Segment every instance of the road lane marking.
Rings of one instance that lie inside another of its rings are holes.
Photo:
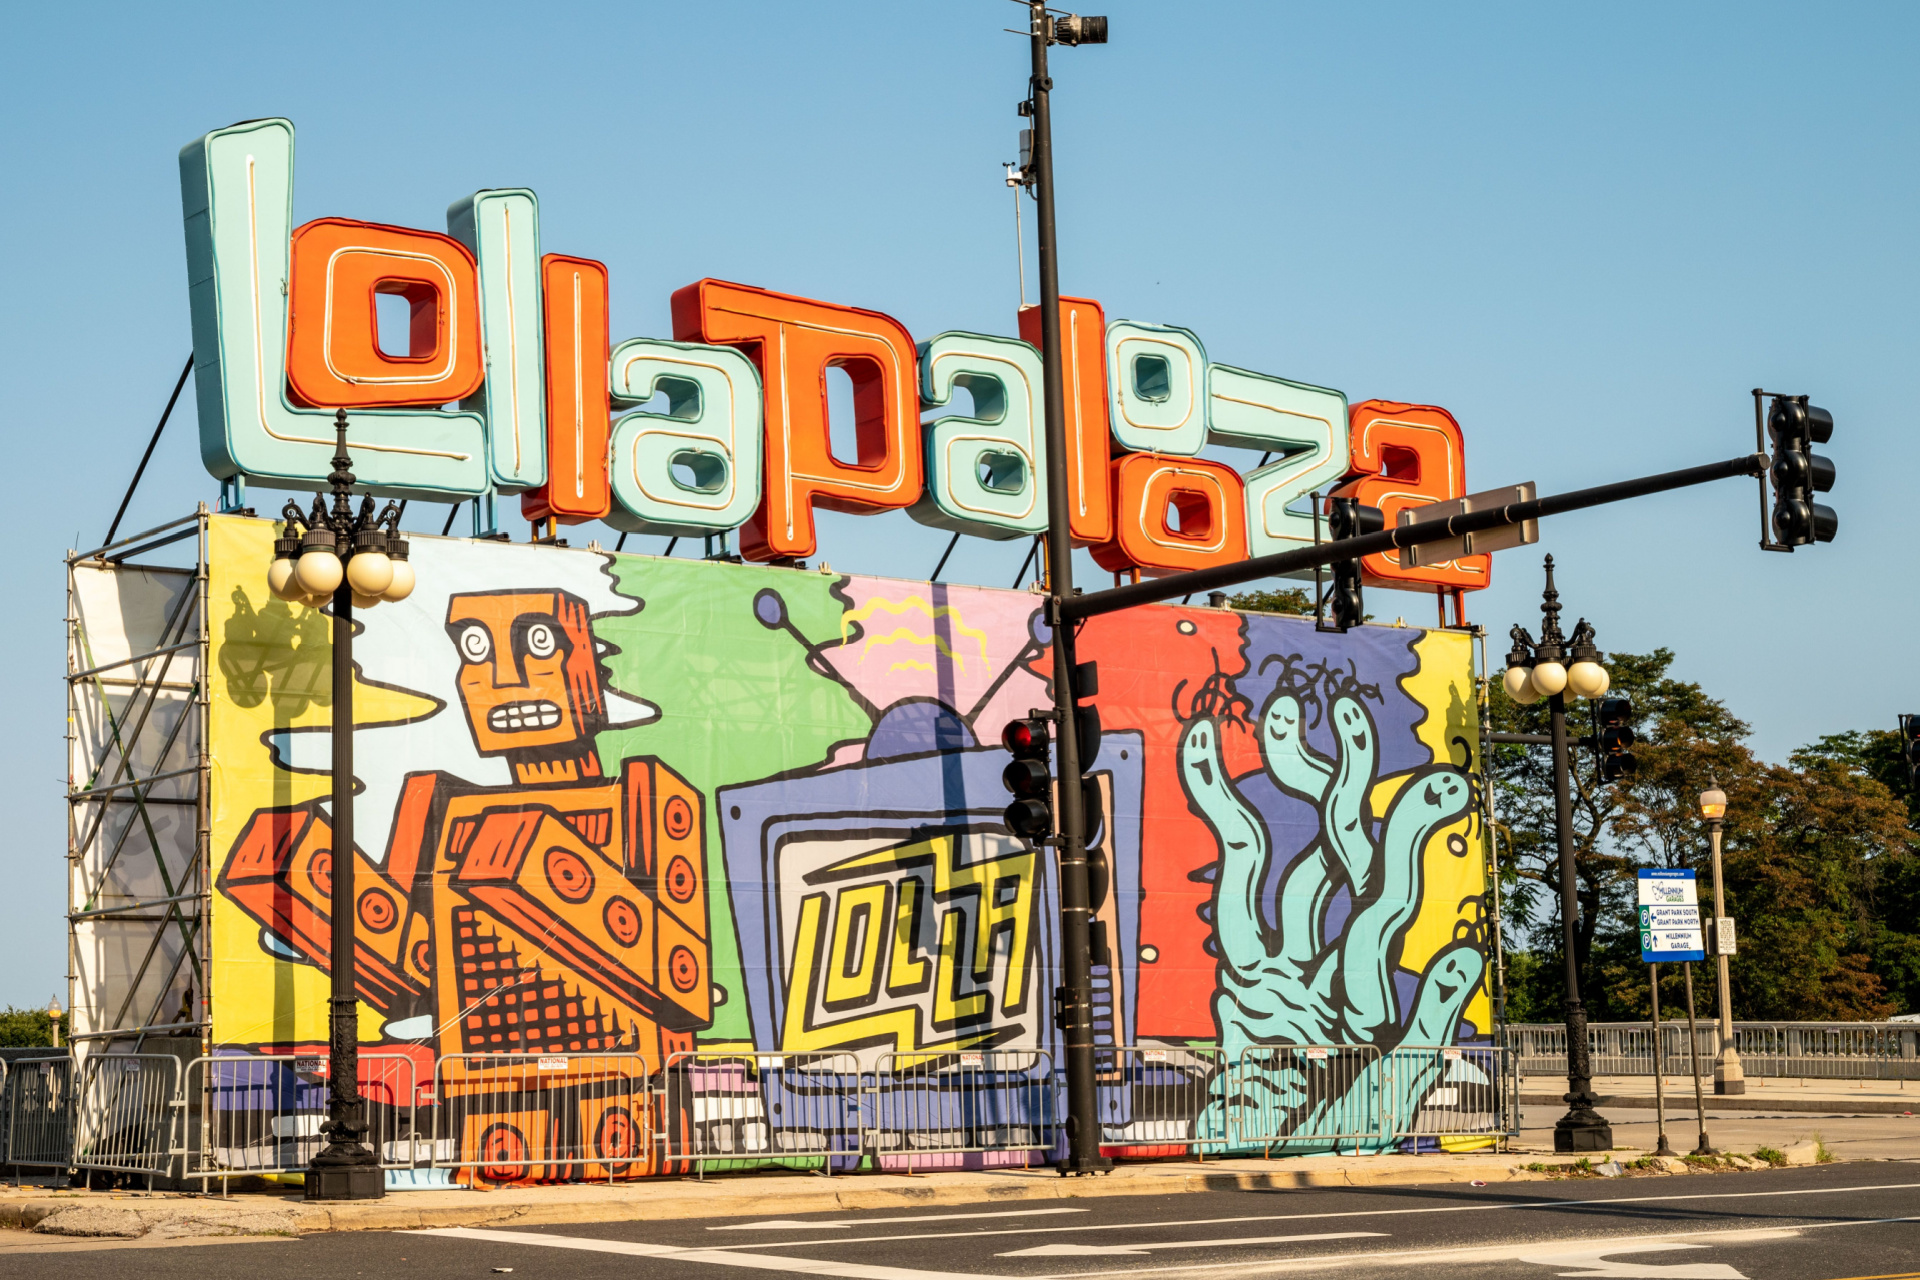
[[[1298,1235],[1255,1237],[1118,1245],[1047,1244],[999,1254],[995,1257],[1098,1256],[1144,1255],[1156,1250],[1265,1245],[1294,1242],[1357,1238],[1381,1238],[1389,1234],[1380,1232],[1336,1232]]]
[[[1920,1183],[1749,1192],[1694,1193],[1686,1195],[1618,1197],[1583,1200],[1548,1200],[1393,1209],[1243,1216],[1218,1218],[1014,1228],[783,1241],[778,1243],[729,1245],[731,1249],[796,1248],[820,1245],[891,1242],[929,1239],[974,1238],[1010,1234],[1056,1234],[1136,1228],[1153,1228],[1368,1217],[1481,1212],[1524,1209],[1561,1209],[1656,1202],[1662,1204],[1696,1200],[1735,1198],[1739,1199],[1920,1189]]]
[[[1203,1271],[1219,1276],[1325,1270],[1358,1265],[1391,1266],[1513,1261],[1545,1249],[1618,1248],[1644,1241],[1698,1241],[1727,1244],[1759,1240],[1792,1238],[1804,1230],[1920,1222],[1920,1216],[1863,1220],[1850,1219],[1800,1224],[1790,1228],[1738,1228],[1721,1231],[1677,1231],[1628,1236],[1522,1242],[1497,1245],[1454,1246],[1449,1248],[1355,1252],[1232,1263],[1213,1263],[1105,1269],[1095,1273],[1082,1271],[1023,1276],[1018,1280],[1089,1280],[1090,1276],[1104,1277],[1158,1275]]]
[[[684,1248],[630,1241],[561,1236],[527,1231],[507,1231],[472,1228],[444,1228],[405,1232],[501,1244],[538,1246],[765,1270],[793,1274],[839,1277],[849,1280],[989,1280],[977,1274],[926,1270],[734,1252],[723,1248]]]
[[[746,1223],[728,1223],[706,1227],[710,1231],[735,1230],[816,1229],[971,1219],[981,1219],[1088,1213],[1088,1208],[1047,1208],[1026,1210],[818,1221],[774,1220]]]
[[[1558,1271],[1559,1276],[1613,1280],[1748,1280],[1744,1273],[1726,1263],[1696,1263],[1662,1264],[1609,1261],[1606,1255],[1660,1252],[1705,1248],[1710,1246],[1678,1242],[1649,1242],[1574,1251],[1559,1251],[1521,1256],[1518,1261],[1553,1268],[1580,1268]]]

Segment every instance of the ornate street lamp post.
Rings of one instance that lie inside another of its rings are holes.
[[[1594,1108],[1586,1016],[1581,999],[1576,951],[1577,887],[1573,839],[1566,709],[1567,694],[1596,699],[1606,692],[1611,678],[1599,663],[1593,628],[1581,618],[1570,641],[1559,629],[1560,604],[1553,578],[1553,558],[1547,555],[1540,641],[1536,642],[1517,624],[1510,631],[1514,642],[1503,683],[1511,698],[1525,706],[1546,697],[1550,710],[1553,783],[1565,966],[1565,1015],[1569,1111],[1555,1125],[1556,1152],[1605,1151],[1614,1145],[1610,1125]]]
[[[397,524],[405,505],[389,502],[376,517],[374,498],[364,497],[358,514],[353,511],[351,459],[347,451],[345,410],[336,412],[337,450],[330,476],[331,510],[320,495],[306,514],[290,501],[284,507],[285,528],[268,571],[269,588],[277,598],[318,608],[331,603],[334,620],[332,655],[332,787],[331,816],[329,1094],[327,1121],[320,1128],[328,1143],[313,1157],[306,1175],[305,1194],[308,1200],[361,1200],[384,1196],[384,1174],[378,1154],[363,1141],[368,1130],[358,1084],[353,815],[353,683],[352,640],[354,609],[406,598],[414,587],[414,574]]]
[[[1714,1092],[1723,1095],[1744,1095],[1744,1070],[1734,1040],[1730,1002],[1729,957],[1721,938],[1721,929],[1731,927],[1726,916],[1722,878],[1722,838],[1727,799],[1716,780],[1699,797],[1700,814],[1708,824],[1713,882],[1715,924],[1713,934],[1717,965],[1718,1049],[1714,1066]]]

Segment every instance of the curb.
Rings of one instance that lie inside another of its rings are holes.
[[[862,1179],[848,1178],[846,1186],[782,1187],[757,1195],[730,1181],[706,1184],[682,1182],[617,1196],[583,1192],[532,1201],[512,1199],[512,1192],[457,1192],[459,1204],[419,1203],[434,1192],[402,1192],[368,1204],[310,1204],[290,1198],[224,1201],[195,1198],[102,1202],[80,1197],[0,1202],[0,1228],[35,1230],[45,1234],[120,1237],[417,1230],[434,1228],[758,1216],[1122,1196],[1171,1195],[1197,1192],[1403,1185],[1440,1182],[1537,1180],[1540,1176],[1522,1169],[1519,1157],[1467,1160],[1418,1156],[1411,1167],[1267,1171],[1153,1171],[1149,1165],[1125,1177],[1065,1178],[1050,1170],[1001,1175],[1010,1181],[938,1183],[935,1175],[920,1175],[929,1185],[861,1185]]]
[[[288,1197],[95,1199],[85,1196],[0,1201],[0,1228],[27,1229],[50,1235],[161,1239],[231,1235],[268,1235],[708,1218],[772,1217],[878,1209],[1217,1192],[1538,1181],[1550,1175],[1525,1168],[1527,1164],[1571,1165],[1578,1157],[1519,1153],[1488,1157],[1429,1156],[1357,1159],[1319,1168],[1218,1169],[1135,1165],[1119,1176],[1068,1179],[1048,1169],[946,1178],[939,1174],[833,1179],[784,1178],[761,1192],[748,1179],[691,1180],[607,1189],[580,1185],[494,1191],[403,1192],[375,1202],[314,1204]],[[1641,1151],[1588,1153],[1588,1159],[1637,1158]]]
[[[1910,1113],[1920,1106],[1920,1095],[1909,1101],[1870,1099],[1853,1100],[1782,1098],[1757,1095],[1709,1095],[1705,1096],[1708,1110],[1732,1111],[1813,1113],[1831,1115],[1898,1115]],[[1652,1095],[1599,1095],[1596,1106],[1620,1109],[1656,1109]],[[1519,1101],[1524,1106],[1562,1106],[1565,1102],[1564,1094],[1521,1094]],[[1692,1097],[1690,1089],[1682,1095],[1668,1097],[1668,1112],[1692,1112]]]

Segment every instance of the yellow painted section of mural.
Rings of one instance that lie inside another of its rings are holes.
[[[1472,923],[1486,888],[1485,843],[1477,813],[1438,829],[1427,843],[1424,855],[1425,890],[1419,911],[1404,937],[1401,965],[1407,969],[1424,970],[1437,952],[1454,942],[1458,925]],[[1431,630],[1413,647],[1421,662],[1417,671],[1401,680],[1409,695],[1430,711],[1426,719],[1414,728],[1416,736],[1433,751],[1435,762],[1462,762],[1462,739],[1479,770],[1479,723],[1472,674],[1472,638],[1465,633]],[[1482,1028],[1491,1024],[1490,977],[1465,1008],[1463,1016]]]
[[[263,521],[214,517],[209,530],[209,589],[214,687],[210,705],[211,841],[217,864],[257,809],[301,804],[330,795],[331,773],[295,772],[278,766],[266,742],[271,733],[331,729],[332,618],[318,610],[275,600],[267,589],[266,571],[273,555],[274,525]],[[313,965],[284,963],[262,950],[260,926],[240,911],[215,908],[212,931],[215,995],[212,1011],[215,1043],[326,1041],[329,977]],[[434,700],[356,680],[355,715],[358,726],[396,723],[433,710]],[[381,1013],[363,1003],[359,1006],[361,1040],[380,1040]]]

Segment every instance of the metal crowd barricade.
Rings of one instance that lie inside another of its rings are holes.
[[[1400,1046],[1387,1052],[1381,1086],[1383,1126],[1389,1138],[1498,1137],[1509,1133],[1508,1107],[1503,1097],[1503,1050],[1494,1046]]]
[[[201,1181],[249,1176],[303,1172],[326,1141],[319,1131],[327,1115],[327,1058],[320,1056],[233,1054],[194,1058],[185,1070],[186,1164],[182,1178]],[[358,1082],[369,1130],[366,1141],[380,1154],[383,1168],[406,1168],[425,1160],[429,1148],[417,1129],[418,1084],[414,1059],[406,1054],[361,1053],[358,1059]]]
[[[882,1053],[872,1076],[866,1148],[884,1168],[897,1163],[910,1174],[916,1167],[958,1167],[966,1164],[1027,1166],[1056,1147],[1060,1129],[1053,1063],[1047,1051],[1035,1049],[998,1049],[973,1051],[915,1051]]]
[[[174,1136],[180,1080],[180,1060],[172,1055],[93,1053],[83,1059],[73,1132],[72,1168],[151,1175],[166,1172],[174,1152]]]
[[[1892,1023],[1803,1023],[1735,1024],[1735,1043],[1747,1077],[1793,1077],[1811,1079],[1920,1079],[1920,1026]],[[1713,1039],[1707,1057],[1717,1050],[1717,1039]]]
[[[431,1152],[432,1167],[474,1169],[483,1180],[499,1182],[561,1180],[577,1169],[579,1178],[590,1181],[642,1176],[652,1171],[651,1091],[647,1063],[639,1053],[467,1053],[443,1055],[436,1065]]]
[[[71,1055],[16,1059],[7,1078],[7,1163],[16,1166],[67,1168],[71,1167],[76,1106]]]
[[[774,1053],[705,1050],[673,1053],[664,1066],[660,1091],[660,1158],[665,1169],[676,1172],[690,1166],[702,1177],[710,1164],[734,1166],[771,1163],[809,1168],[826,1175],[857,1169],[861,1159],[861,1071],[856,1055],[846,1051]]]
[[[1359,1143],[1381,1139],[1380,1087],[1381,1055],[1377,1046],[1252,1046],[1241,1050],[1228,1091],[1227,1130],[1231,1145],[1237,1148],[1262,1147],[1269,1156],[1274,1148],[1296,1144],[1331,1145],[1336,1153],[1343,1142]]]
[[[1224,1053],[1217,1048],[1115,1046],[1094,1049],[1096,1104],[1103,1145],[1123,1148],[1131,1155],[1168,1155],[1226,1145],[1224,1118],[1228,1083]]]
[[[1737,1022],[1733,1024],[1734,1043],[1748,1078],[1846,1079],[1920,1079],[1920,1026],[1894,1023]],[[1595,1076],[1647,1076],[1656,1070],[1656,1059],[1650,1027],[1643,1023],[1589,1024],[1590,1067]],[[1519,1075],[1561,1075],[1565,1071],[1566,1041],[1563,1025],[1512,1025],[1507,1030]],[[1688,1075],[1691,1070],[1685,1022],[1663,1022],[1657,1063],[1666,1075]],[[1702,1019],[1695,1032],[1701,1063],[1711,1062],[1719,1050],[1718,1023]]]

